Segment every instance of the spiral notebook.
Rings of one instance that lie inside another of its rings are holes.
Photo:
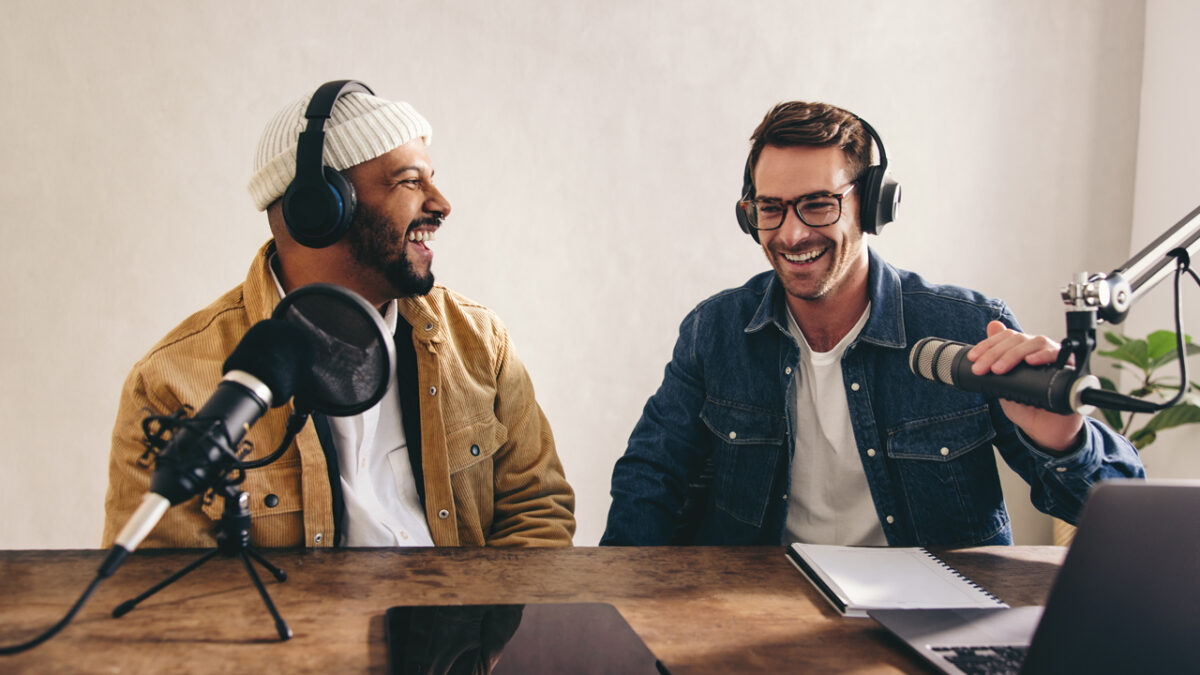
[[[1008,606],[925,549],[917,547],[862,547],[793,543],[787,550],[787,557],[840,613],[847,616],[868,617],[867,610],[884,609],[981,608],[1007,607]]]

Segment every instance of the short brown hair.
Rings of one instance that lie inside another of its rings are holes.
[[[770,145],[781,147],[810,146],[824,147],[835,146],[843,150],[847,160],[847,167],[851,175],[857,179],[871,163],[871,140],[860,119],[848,111],[828,104],[793,101],[777,104],[768,112],[750,137],[752,143],[747,166],[751,173],[755,167],[764,147]]]

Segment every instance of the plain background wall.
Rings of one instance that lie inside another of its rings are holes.
[[[1200,93],[1195,86],[1200,80],[1200,68],[1195,49],[1195,33],[1200,24],[1200,4],[1187,0],[1151,0],[1146,8],[1146,34],[1133,222],[1131,237],[1131,254],[1141,250],[1200,204],[1200,191],[1197,187],[1196,157],[1200,154],[1200,130],[1196,124],[1196,112],[1200,107]],[[1200,478],[1200,434],[1194,426],[1167,431],[1142,454],[1149,475]],[[1173,329],[1172,282],[1167,279],[1144,296],[1124,324],[1126,334],[1140,337],[1155,329]],[[1200,341],[1200,290],[1193,281],[1182,283],[1184,331]],[[1190,381],[1200,381],[1200,359],[1191,358]],[[1177,382],[1177,370],[1170,368],[1169,379]],[[1147,419],[1143,415],[1136,424],[1140,426]]]
[[[269,231],[245,192],[253,148],[266,121],[280,107],[330,79],[361,78],[383,96],[412,102],[434,125],[431,155],[454,212],[434,243],[437,279],[496,310],[509,326],[553,426],[568,477],[577,490],[580,546],[598,542],[607,509],[609,474],[646,399],[657,387],[682,317],[696,302],[767,267],[760,251],[732,220],[750,133],[770,104],[789,99],[826,100],[860,113],[880,131],[905,194],[901,218],[871,243],[896,265],[1006,299],[1028,330],[1061,338],[1064,328],[1059,290],[1077,270],[1107,271],[1126,258],[1143,233],[1131,230],[1136,178],[1173,177],[1170,204],[1149,188],[1137,191],[1139,228],[1160,230],[1194,205],[1174,134],[1159,134],[1155,154],[1138,155],[1139,109],[1170,122],[1177,83],[1188,83],[1176,56],[1148,39],[1143,91],[1143,39],[1151,29],[1181,44],[1200,22],[1186,3],[1108,1],[900,2],[738,1],[563,3],[514,0],[507,2],[205,2],[6,0],[1,50],[0,216],[5,226],[0,424],[6,435],[0,484],[0,548],[95,547],[100,537],[109,439],[121,383],[132,364],[168,329],[243,279],[251,258]],[[1028,507],[1028,487],[1010,475],[1005,479],[1019,543],[1049,542],[1049,522]]]

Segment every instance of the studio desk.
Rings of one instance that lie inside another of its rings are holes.
[[[0,673],[385,672],[387,663],[383,615],[393,605],[509,604],[603,602],[612,604],[672,673],[835,672],[926,672],[919,661],[871,620],[840,617],[784,556],[784,547],[740,547],[620,548],[581,547],[570,549],[437,549],[263,550],[268,559],[288,574],[280,583],[254,565],[294,638],[280,642],[273,621],[238,558],[216,557],[119,618],[110,616],[113,609],[197,558],[198,551],[139,550],[98,588],[70,625],[55,637],[28,652],[0,657]],[[97,550],[12,551],[0,551],[0,645],[22,643],[59,621],[90,582],[106,552]],[[1058,547],[1022,546],[937,551],[949,564],[1012,606],[1043,604],[1066,549]],[[562,645],[587,638],[563,626]]]

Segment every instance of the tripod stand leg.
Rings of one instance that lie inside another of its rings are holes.
[[[286,581],[287,575],[285,571],[272,564],[252,547],[248,547],[244,551],[251,556],[273,575],[277,581],[282,582]]]
[[[242,550],[239,556],[243,563],[245,568],[263,600],[268,610],[274,619],[277,631],[282,642],[292,638],[292,632],[277,610],[268,593],[254,569],[247,551]],[[258,555],[254,558],[266,565],[270,565]]]
[[[121,604],[113,610],[112,617],[118,618],[129,612],[138,604],[195,569],[219,553],[219,549],[213,549],[157,584],[138,596]]]

